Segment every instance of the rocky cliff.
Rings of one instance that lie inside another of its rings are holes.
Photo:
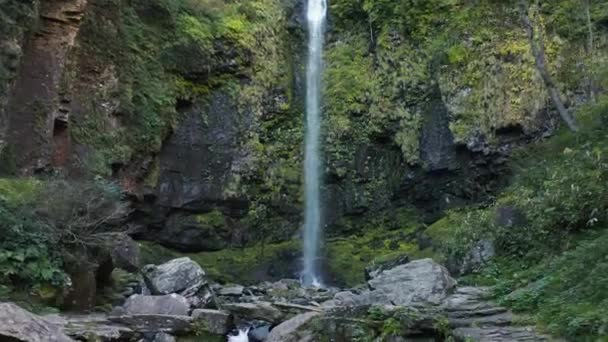
[[[207,251],[259,241],[289,240],[298,230],[301,221],[302,104],[303,2],[266,0],[225,2],[220,1],[116,0],[8,1],[3,4],[2,107],[0,138],[2,172],[10,174],[62,174],[71,177],[103,176],[119,180],[138,210],[133,216],[134,234],[183,251]],[[345,1],[332,1],[326,56],[326,83],[324,149],[325,157],[325,220],[329,234],[336,235],[364,230],[363,219],[381,214],[399,220],[398,208],[410,207],[431,222],[445,209],[486,199],[508,181],[508,156],[513,146],[549,135],[557,125],[552,105],[536,72],[518,6],[496,3],[475,5],[439,0],[405,7],[397,4],[367,5]],[[583,32],[567,32],[561,26],[568,5],[540,9],[549,22],[543,23],[549,64],[570,107],[589,97],[586,68],[590,67]],[[604,52],[596,49],[593,61],[605,61]],[[604,28],[600,17],[596,30]]]

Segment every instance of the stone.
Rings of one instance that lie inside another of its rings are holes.
[[[112,316],[107,318],[112,322],[124,325],[135,331],[143,333],[156,333],[163,332],[177,335],[189,332],[193,329],[193,318],[189,316],[155,315],[134,315]]]
[[[138,243],[134,241],[131,237],[126,234],[118,234],[112,237],[112,248],[110,253],[114,266],[129,272],[135,272],[139,270],[140,266],[140,249]]]
[[[458,270],[458,274],[465,274],[473,271],[485,265],[490,259],[494,257],[495,251],[492,241],[486,239],[475,242],[467,254],[464,258],[461,265]]]
[[[223,306],[224,309],[230,312],[240,319],[251,320],[260,320],[272,323],[279,323],[286,317],[283,313],[269,302],[261,302],[247,303],[230,303]]]
[[[232,317],[230,313],[218,310],[204,309],[196,309],[192,312],[192,316],[196,322],[202,322],[203,329],[213,334],[222,335],[226,334],[232,324]]]
[[[0,303],[0,340],[5,341],[49,342],[70,342],[74,341],[64,333],[60,327],[50,322],[39,316],[33,314],[12,303]]]
[[[313,341],[314,339],[313,333],[306,328],[308,323],[317,317],[319,317],[321,314],[317,312],[308,312],[296,316],[280,324],[272,329],[265,342],[288,342]]]
[[[444,267],[436,263],[431,259],[421,259],[380,272],[376,277],[368,281],[368,285],[371,289],[370,296],[371,301],[376,304],[389,304],[407,306],[435,306],[440,304],[447,296],[449,291],[456,286],[456,281],[452,278]]]
[[[157,333],[152,341],[153,342],[176,342],[176,340],[173,336],[166,333]]]
[[[161,265],[146,265],[143,270],[145,283],[150,290],[152,294],[159,295],[178,293],[187,297],[196,294],[199,290],[206,282],[205,273],[199,265],[188,257],[175,259]]]
[[[109,321],[106,314],[55,314],[44,316],[46,320],[58,326],[62,327],[65,333],[71,337],[79,341],[88,341],[92,335],[96,337],[101,341],[133,341],[140,335],[128,327],[124,325]]]
[[[131,315],[153,314],[166,315],[182,315],[187,316],[189,308],[188,302],[186,298],[180,295],[174,294],[158,296],[134,295],[130,296],[123,306],[124,314]]]
[[[259,321],[251,327],[251,329],[248,334],[249,340],[249,342],[265,342],[267,339],[270,332],[270,330],[272,326],[267,323],[262,321]]]
[[[236,286],[224,287],[220,288],[217,292],[217,295],[224,296],[239,296],[243,295],[244,290],[243,286],[238,285]]]
[[[361,294],[356,294],[350,291],[343,291],[335,294],[333,299],[324,302],[321,306],[325,308],[339,307],[344,306],[353,306],[370,305],[370,300],[369,293],[370,292],[366,291]]]

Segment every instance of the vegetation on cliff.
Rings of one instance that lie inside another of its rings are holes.
[[[604,128],[608,120],[608,2],[599,0],[536,1],[523,11],[516,1],[399,0],[332,0],[325,57],[324,140],[327,220],[326,267],[329,282],[350,287],[363,282],[365,266],[407,256],[411,258],[432,256],[461,272],[462,282],[494,286],[497,300],[520,311],[551,332],[577,340],[608,335],[607,216],[608,137]],[[13,178],[0,180],[0,296],[24,291],[42,298],[54,297],[67,283],[68,254],[101,243],[99,236],[117,227],[105,223],[124,198],[113,180],[121,178],[123,190],[147,200],[157,194],[162,173],[160,154],[167,140],[192,112],[201,116],[200,125],[208,127],[211,114],[231,116],[217,120],[239,126],[230,145],[234,154],[221,172],[228,174],[218,196],[196,209],[188,207],[154,207],[143,221],[153,226],[168,224],[151,211],[176,212],[222,240],[223,250],[189,254],[218,282],[246,282],[295,274],[300,247],[296,237],[300,221],[303,124],[301,108],[301,50],[304,33],[298,25],[297,1],[265,0],[94,0],[89,5],[75,44],[65,62],[61,90],[72,102],[69,124],[74,160],[73,175],[93,180],[66,182],[55,179]],[[18,67],[22,44],[35,26],[37,1],[4,0],[0,9],[0,108]],[[543,44],[549,81],[582,128],[578,134],[563,131],[550,98],[528,35],[534,29],[533,43]],[[13,158],[20,149],[4,146],[5,126],[0,127],[0,175],[19,173]],[[175,252],[147,242],[144,247],[146,261],[159,262],[179,255]],[[234,113],[209,113],[216,93],[224,94]],[[490,243],[495,257],[471,263],[471,249]],[[512,162],[502,161],[498,172],[492,164],[513,150]],[[224,145],[206,142],[210,154]],[[212,186],[215,175],[198,170]],[[498,174],[505,189],[490,184]],[[138,184],[151,189],[142,192],[132,191]],[[218,137],[228,131],[220,124]],[[1,125],[9,113],[0,112]]]
[[[608,250],[605,244],[608,233],[608,197],[605,186],[608,175],[608,137],[604,128],[608,119],[608,99],[603,95],[597,105],[589,105],[577,112],[577,116],[583,123],[581,131],[577,134],[561,132],[554,138],[518,150],[514,165],[515,173],[512,185],[490,202],[477,208],[466,208],[452,211],[444,218],[429,227],[427,232],[433,239],[435,247],[445,262],[461,262],[480,241],[491,241],[496,249],[496,256],[486,264],[480,264],[465,277],[465,281],[485,285],[494,285],[497,298],[514,309],[528,313],[552,333],[577,338],[592,336],[605,336],[608,328],[606,317],[608,279],[606,273]]]

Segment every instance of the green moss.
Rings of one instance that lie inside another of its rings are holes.
[[[21,206],[33,200],[41,188],[42,182],[33,178],[0,178],[0,201],[11,207],[16,207]]]
[[[203,225],[207,226],[216,227],[221,227],[225,225],[225,219],[224,215],[218,210],[216,209],[208,213],[200,214],[196,215],[196,220]]]
[[[514,309],[526,313],[529,320],[537,322],[550,332],[576,340],[588,340],[606,337],[607,326],[605,319],[607,303],[606,248],[602,248],[608,238],[605,183],[608,172],[606,160],[608,153],[608,140],[603,131],[606,112],[605,98],[600,98],[598,104],[581,108],[577,114],[581,119],[583,129],[576,135],[564,130],[552,139],[521,148],[516,154],[512,184],[485,207],[464,209],[450,212],[447,216],[427,228],[426,234],[433,238],[434,246],[444,258],[462,258],[477,240],[492,240],[497,253],[492,263],[466,277],[460,282],[478,285],[494,285],[497,298]],[[495,210],[504,207],[518,208],[526,219],[513,227],[499,226],[495,220]]]

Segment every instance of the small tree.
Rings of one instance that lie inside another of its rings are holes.
[[[32,205],[35,211],[43,222],[51,228],[56,241],[69,249],[74,248],[86,248],[99,246],[108,240],[108,235],[121,229],[120,226],[130,212],[126,203],[121,202],[121,188],[113,183],[99,178],[92,181],[77,181],[55,180],[45,183]]]
[[[577,132],[579,129],[575,119],[566,108],[562,101],[560,92],[547,67],[544,40],[542,29],[537,30],[535,24],[532,20],[529,14],[530,8],[526,0],[522,0],[520,5],[525,28],[527,32],[531,48],[532,54],[535,60],[536,67],[549,93],[551,99],[563,120],[571,131]],[[535,8],[538,9],[538,3],[537,1]]]

